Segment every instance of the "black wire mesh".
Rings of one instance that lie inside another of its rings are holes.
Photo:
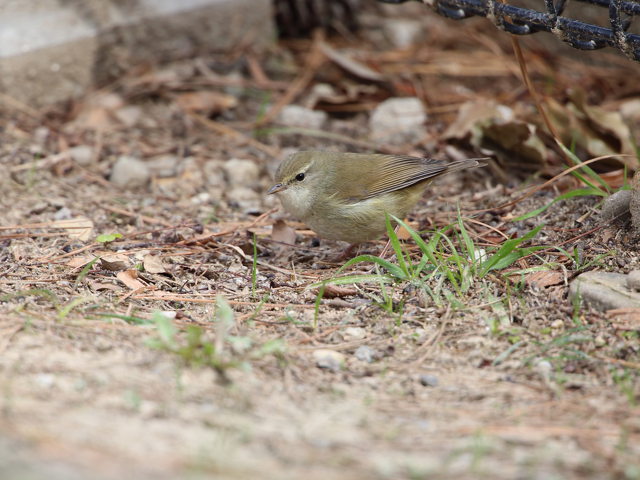
[[[593,50],[609,47],[616,48],[629,58],[640,62],[640,35],[628,32],[636,15],[640,15],[640,3],[636,0],[574,0],[601,7],[607,11],[609,26],[603,27],[563,16],[568,0],[544,0],[544,12],[503,3],[499,0],[423,0],[424,3],[430,6],[439,14],[454,19],[462,19],[474,16],[481,16],[489,19],[499,28],[515,35],[526,35],[543,31],[552,33],[561,40],[576,48],[584,50]],[[412,0],[378,0],[385,3],[404,3]]]

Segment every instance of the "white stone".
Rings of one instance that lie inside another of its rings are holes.
[[[426,112],[422,103],[418,98],[412,97],[406,98],[390,98],[379,104],[374,110],[370,118],[369,124],[372,140],[378,143],[403,144],[418,141],[426,132],[424,125],[427,118]]]
[[[150,159],[146,163],[151,173],[158,177],[172,177],[176,175],[180,158],[174,155],[161,155]]]
[[[120,156],[114,165],[109,180],[117,186],[124,188],[133,188],[145,186],[149,182],[150,176],[150,171],[146,163],[134,157],[124,156]]]
[[[313,357],[317,366],[321,368],[327,369],[335,372],[340,370],[344,366],[345,362],[345,356],[341,353],[333,350],[325,349],[318,349],[313,352]]]
[[[72,160],[81,166],[86,166],[90,165],[93,159],[94,153],[93,148],[87,145],[79,145],[69,149],[67,153],[68,153]]]
[[[229,202],[233,204],[235,203],[239,208],[245,212],[259,210],[261,206],[261,197],[257,192],[250,188],[241,186],[237,186],[226,193],[226,197]]]
[[[385,21],[383,28],[386,35],[390,42],[397,48],[406,48],[418,42],[422,34],[422,25],[420,21],[416,20],[396,18]]]
[[[260,170],[256,163],[250,160],[232,158],[223,164],[224,171],[231,186],[237,186],[248,187],[254,185],[259,180]]]
[[[366,330],[361,327],[349,327],[344,330],[343,335],[344,340],[346,341],[363,339],[366,335]]]
[[[288,105],[282,109],[278,117],[278,122],[283,125],[291,127],[298,127],[312,129],[321,129],[324,125],[328,117],[327,113],[323,111],[317,111],[296,105]]]

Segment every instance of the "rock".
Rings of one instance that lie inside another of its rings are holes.
[[[579,275],[571,284],[569,292],[569,296],[572,302],[579,296],[586,304],[595,309],[602,311],[621,308],[640,308],[640,293],[633,291],[628,288],[628,278],[625,274],[606,272],[601,272],[591,271]]]
[[[438,386],[439,382],[437,377],[433,375],[427,374],[421,374],[419,378],[421,385],[429,387],[434,387]]]
[[[203,173],[207,185],[214,187],[226,188],[226,182],[224,172],[224,162],[215,160],[210,160],[205,163],[203,167]]]
[[[101,256],[100,261],[100,266],[106,270],[111,271],[117,272],[126,270],[129,267],[130,261],[128,256],[123,254],[115,253],[117,254],[110,254]]]
[[[418,42],[422,34],[422,25],[420,21],[408,19],[395,18],[386,20],[383,26],[384,33],[391,43],[397,48],[406,48]]]
[[[70,209],[66,207],[61,207],[54,215],[53,219],[57,221],[60,220],[67,220],[71,218],[72,218],[72,213]]]
[[[93,160],[94,154],[94,149],[87,145],[79,145],[69,149],[67,153],[68,153],[72,160],[81,166],[86,166],[90,165]]]
[[[623,222],[629,219],[630,215],[630,204],[632,196],[632,190],[621,190],[611,195],[604,201],[600,214],[601,223],[606,223],[614,221],[619,222]]]
[[[48,373],[40,373],[35,376],[34,380],[37,386],[43,389],[49,389],[53,387],[56,382],[56,378],[55,375]]]
[[[316,111],[297,105],[288,105],[282,109],[278,117],[278,122],[284,126],[305,128],[318,130],[322,128],[328,117],[327,113],[323,111]]]
[[[381,103],[374,109],[369,122],[370,131],[372,139],[377,143],[404,144],[418,141],[426,132],[424,124],[427,118],[426,112],[420,100],[414,97],[408,98],[390,98]]]
[[[252,189],[247,187],[238,186],[227,192],[226,193],[226,197],[231,205],[235,206],[247,213],[260,210],[261,206],[261,198],[259,194]]]
[[[318,349],[313,352],[313,357],[317,367],[327,369],[336,372],[342,369],[345,363],[345,356],[341,353],[333,350],[325,349]]]
[[[629,203],[629,209],[631,216],[631,221],[633,230],[637,233],[640,232],[640,171],[637,171],[634,176],[631,183],[632,186],[630,202]]]
[[[121,123],[127,127],[132,127],[136,125],[142,117],[143,113],[141,108],[136,105],[127,105],[114,111],[114,115]]]
[[[176,176],[180,159],[174,155],[161,155],[150,159],[146,163],[152,175],[163,178]]]
[[[551,326],[552,329],[560,329],[564,328],[564,321],[560,319],[557,319],[552,322],[550,326]]]
[[[358,360],[368,363],[372,363],[375,360],[376,354],[375,350],[368,346],[362,345],[355,350],[354,355]]]
[[[547,360],[540,359],[534,363],[534,368],[540,375],[543,379],[548,380],[551,376],[553,369],[552,364]]]
[[[640,270],[632,270],[627,276],[627,286],[629,289],[637,292],[640,291]]]
[[[42,126],[37,128],[36,128],[33,134],[33,138],[36,143],[42,146],[44,146],[46,143],[50,135],[50,130],[46,127]]]
[[[345,341],[350,341],[363,339],[366,335],[366,329],[359,327],[348,327],[341,333]]]
[[[133,188],[145,186],[149,182],[150,176],[150,171],[146,163],[134,157],[126,156],[120,156],[111,170],[110,181],[116,185],[123,188]]]
[[[250,187],[256,184],[258,181],[260,173],[260,169],[256,163],[250,160],[233,158],[223,164],[223,168],[230,186]]]

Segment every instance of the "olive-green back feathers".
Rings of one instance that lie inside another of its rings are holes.
[[[280,166],[276,177],[277,182],[292,178],[299,172],[321,172],[320,175],[326,176],[328,188],[323,190],[323,194],[351,201],[363,200],[406,188],[449,172],[474,167],[480,164],[476,158],[449,163],[441,160],[405,156],[377,154],[340,153],[317,151],[303,151],[295,154]]]

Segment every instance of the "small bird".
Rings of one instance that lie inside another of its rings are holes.
[[[278,166],[275,177],[276,183],[268,190],[267,194],[277,194],[286,211],[303,221],[320,236],[329,239],[346,241],[354,244],[375,239],[387,230],[385,212],[403,219],[420,199],[426,187],[435,177],[451,172],[483,165],[478,159],[468,159],[449,163],[441,160],[396,155],[345,153],[318,151],[301,151],[290,156]]]

